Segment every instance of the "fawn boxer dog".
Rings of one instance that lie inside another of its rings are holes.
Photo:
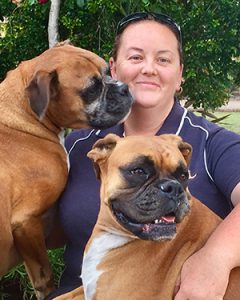
[[[91,300],[144,300],[172,300],[175,286],[183,264],[188,257],[204,245],[209,236],[222,220],[199,201],[191,196],[187,189],[188,171],[188,166],[191,154],[191,146],[175,135],[166,135],[150,137],[128,137],[122,138],[111,134],[95,143],[93,149],[87,154],[94,162],[97,175],[101,182],[101,206],[97,222],[84,254],[82,273],[83,286],[71,292],[56,298],[58,300],[78,300],[82,299]],[[224,300],[240,300],[240,268],[235,268],[232,273]]]
[[[132,98],[126,85],[117,81],[113,81],[106,75],[107,65],[103,59],[89,51],[68,45],[64,45],[46,51],[36,58],[23,62],[14,70],[9,72],[6,78],[0,85],[0,137],[1,141],[0,154],[0,260],[0,275],[4,275],[9,269],[21,261],[24,261],[27,271],[37,295],[38,299],[43,299],[54,287],[51,269],[48,260],[44,239],[43,220],[46,212],[52,206],[63,190],[66,182],[68,171],[68,164],[66,152],[63,146],[63,127],[74,128],[90,127],[103,128],[113,126],[127,115],[132,103]]]

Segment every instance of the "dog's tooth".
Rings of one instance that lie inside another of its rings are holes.
[[[159,222],[159,220],[157,219],[153,222],[156,224],[160,223]]]

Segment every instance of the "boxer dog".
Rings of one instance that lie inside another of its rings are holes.
[[[128,114],[132,103],[132,98],[126,85],[117,81],[113,81],[106,75],[107,65],[104,60],[92,52],[69,45],[49,49],[34,59],[23,62],[14,70],[9,72],[6,78],[0,85],[0,137],[1,141],[0,154],[0,208],[0,272],[1,276],[21,261],[25,262],[26,269],[37,295],[38,299],[43,299],[54,287],[51,269],[48,260],[44,239],[44,225],[42,221],[45,214],[58,198],[64,188],[68,173],[68,166],[67,155],[63,145],[63,128],[79,128],[86,127],[105,128],[115,125]]]
[[[208,238],[222,220],[199,201],[191,196],[187,189],[187,184],[189,173],[188,169],[191,153],[191,146],[175,135],[166,135],[150,137],[130,137],[122,138],[111,134],[95,143],[93,149],[87,154],[94,162],[97,175],[101,182],[101,204],[99,216],[91,237],[85,249],[82,272],[83,287],[56,298],[56,300],[69,300],[73,299],[100,300],[140,300],[144,299],[155,300],[172,300],[174,296],[174,291],[182,266],[186,259],[203,246]],[[240,300],[240,268],[236,268],[231,273],[228,288],[224,300]]]

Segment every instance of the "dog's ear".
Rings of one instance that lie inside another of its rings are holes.
[[[173,134],[163,134],[158,137],[161,139],[163,139],[171,143],[173,143],[178,147],[182,154],[187,164],[188,167],[189,165],[192,153],[192,146],[189,144],[183,141],[181,137],[177,135]]]
[[[73,44],[70,39],[66,39],[66,40],[56,43],[57,44],[53,46],[55,47],[60,47],[66,45],[73,45]]]
[[[99,140],[93,145],[92,150],[90,150],[87,154],[88,157],[93,161],[96,174],[98,179],[100,179],[100,168],[103,164],[104,161],[108,158],[115,147],[120,137],[114,134],[109,134],[104,138]]]
[[[192,153],[192,146],[189,144],[185,142],[181,141],[178,145],[179,149],[181,152],[187,164],[187,166],[189,166]]]
[[[26,89],[26,92],[29,99],[30,106],[34,113],[41,119],[45,116],[46,111],[49,104],[50,99],[56,97],[58,86],[58,76],[56,71],[51,72],[43,71],[37,71],[34,75],[32,79]]]
[[[93,145],[92,150],[89,151],[87,155],[87,156],[95,162],[97,163],[101,160],[106,158],[110,155],[112,151],[115,147],[117,142],[120,138],[120,137],[114,134],[109,134],[104,138],[99,140]]]

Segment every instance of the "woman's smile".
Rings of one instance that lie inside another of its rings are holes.
[[[145,81],[138,81],[135,83],[137,86],[141,85],[139,86],[144,86],[146,88],[155,88],[153,89],[158,88],[160,88],[160,84],[157,83],[153,81],[149,81],[143,80]]]

